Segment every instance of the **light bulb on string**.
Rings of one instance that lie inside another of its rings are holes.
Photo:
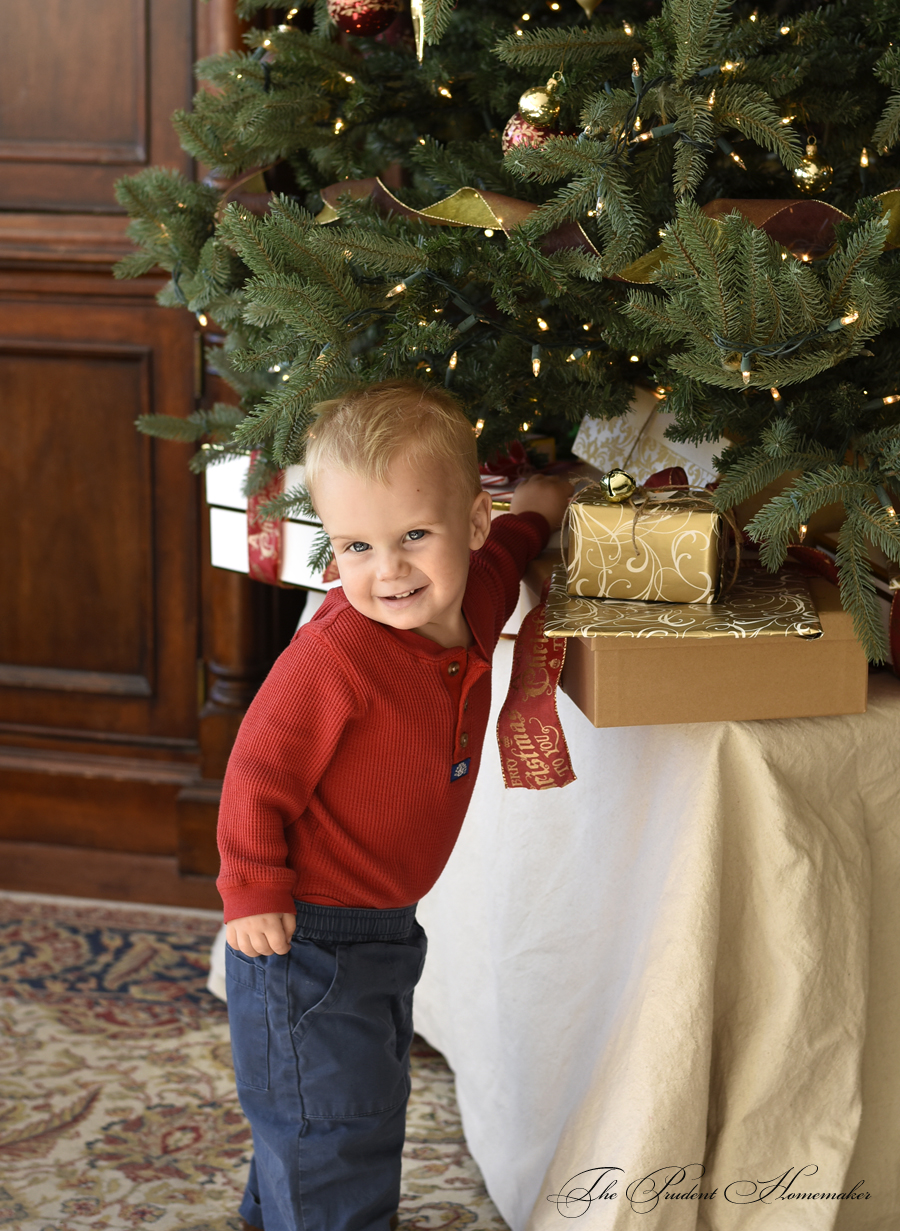
[[[458,362],[458,352],[454,351],[450,357],[448,363],[449,369],[456,369]]]
[[[545,331],[549,330],[549,325],[542,317],[537,317],[536,322],[538,326],[541,331]]]
[[[867,168],[869,165],[869,158],[867,149],[864,147],[862,150],[860,158],[860,168]]]
[[[534,377],[538,377],[541,370],[541,347],[535,344],[532,348],[532,371]]]
[[[776,387],[772,387],[770,390],[771,395],[774,401],[778,402],[782,400],[781,394]]]
[[[485,424],[484,418],[479,418],[476,423],[474,429],[474,434],[476,438],[480,437],[483,431]]]
[[[391,298],[403,293],[407,289],[406,282],[400,282],[387,292],[386,298]]]
[[[897,514],[891,499],[885,489],[882,485],[877,485],[876,490],[879,500],[887,515],[892,521],[896,522],[897,518]]]
[[[208,319],[206,315],[200,312],[197,317],[198,322],[201,327],[206,327],[208,324]]]
[[[804,523],[800,523],[798,530],[798,534],[799,540],[801,544],[804,542],[808,532],[808,524]]]

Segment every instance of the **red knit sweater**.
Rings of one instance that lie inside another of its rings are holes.
[[[435,882],[456,842],[479,767],[490,705],[490,661],[502,628],[516,604],[521,573],[547,541],[549,527],[540,513],[496,518],[483,549],[473,554],[462,609],[476,642],[469,648],[444,648],[417,633],[394,629],[365,617],[350,606],[339,587],[330,592],[315,618],[297,632],[265,681],[243,720],[225,775],[218,829],[221,869],[217,884],[228,920],[268,912],[294,912],[294,900],[369,908],[402,907],[416,902]]]

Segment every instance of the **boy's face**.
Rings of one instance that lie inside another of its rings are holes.
[[[485,542],[490,526],[490,497],[483,492],[472,499],[455,491],[437,464],[397,461],[390,467],[386,485],[335,469],[321,472],[316,483],[315,506],[332,543],[344,593],[352,606],[368,618],[398,629],[414,630],[445,647],[470,644],[471,638],[460,610],[468,576],[470,550],[476,550]]]

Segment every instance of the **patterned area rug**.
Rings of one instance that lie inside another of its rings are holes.
[[[226,1007],[205,989],[209,949],[219,921],[210,914],[0,894],[0,1227],[7,1231],[126,1231],[147,1225],[157,1231],[239,1231],[237,1213],[253,1146],[233,1087]],[[411,1231],[504,1231],[506,1226],[491,1202],[463,1137],[450,1071],[442,1056],[417,1037],[414,1045],[399,1225]]]

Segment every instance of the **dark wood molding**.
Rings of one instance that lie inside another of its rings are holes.
[[[145,753],[167,752],[171,755],[180,754],[196,759],[199,753],[199,743],[194,739],[101,730],[10,722],[0,722],[0,742],[11,747],[17,739],[27,746],[49,747],[58,744],[71,746],[75,744],[102,744],[112,747],[138,747]]]
[[[182,788],[177,797],[178,821],[178,865],[181,873],[217,876],[219,869],[219,857],[216,839],[216,823],[222,788],[222,780],[199,780]]]
[[[16,770],[27,772],[83,778],[100,778],[110,781],[144,782],[158,785],[165,784],[182,786],[198,781],[197,767],[191,763],[54,751],[24,747],[0,746],[0,772]]]
[[[300,598],[210,568],[199,482],[186,468],[192,447],[137,435],[132,422],[140,413],[189,414],[200,396],[220,397],[214,381],[203,390],[196,321],[187,313],[160,308],[153,298],[168,280],[159,269],[131,282],[113,279],[113,265],[133,251],[126,217],[113,196],[113,181],[148,164],[195,174],[170,122],[173,110],[191,105],[194,59],[243,46],[232,0],[97,0],[92,12],[54,0],[42,28],[42,61],[16,59],[17,32],[33,19],[15,0],[0,0],[0,25],[10,37],[0,51],[0,78],[16,90],[0,115],[0,374],[4,389],[0,422],[8,448],[0,453],[0,519],[17,528],[0,545],[0,576],[17,579],[0,591],[0,885],[17,889],[217,909],[215,828],[221,779],[244,710],[296,619]]]
[[[220,54],[244,47],[242,36],[250,27],[250,23],[237,17],[234,0],[207,0],[196,5],[196,46],[198,59]]]
[[[39,843],[20,841],[0,841],[0,888],[19,891],[197,908],[221,911],[222,905],[212,877],[184,874],[179,871],[177,857],[89,849],[73,846],[50,846]]]
[[[121,696],[150,697],[154,692],[146,676],[85,671],[12,664],[0,662],[0,686],[54,691],[75,692]]]

